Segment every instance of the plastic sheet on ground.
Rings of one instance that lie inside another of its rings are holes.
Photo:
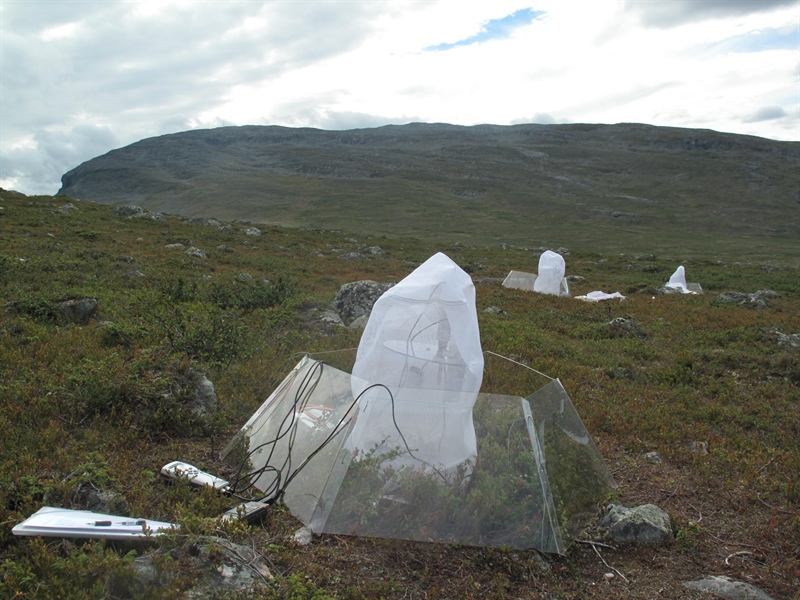
[[[612,299],[618,299],[623,300],[627,298],[618,292],[611,293],[607,293],[600,291],[592,291],[585,295],[575,296],[575,299],[577,299],[589,302],[597,302]]]

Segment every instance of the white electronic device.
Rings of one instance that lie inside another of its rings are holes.
[[[202,487],[207,486],[223,493],[230,493],[230,485],[228,481],[201,470],[190,464],[180,461],[174,461],[167,464],[161,468],[161,476],[166,479],[170,480],[185,479],[190,484],[197,487]]]
[[[177,528],[177,525],[165,522],[84,511],[44,506],[30,517],[13,528],[12,533],[18,536],[32,536],[122,540],[156,535]]]

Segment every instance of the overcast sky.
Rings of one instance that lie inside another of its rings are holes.
[[[55,194],[62,174],[87,160],[140,139],[197,128],[250,124],[346,129],[415,122],[443,122],[455,124],[580,123],[637,122],[753,135],[780,140],[800,141],[800,0],[318,0],[236,1],[0,0],[0,187],[30,194]]]

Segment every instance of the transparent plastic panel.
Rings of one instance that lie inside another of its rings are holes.
[[[331,366],[306,358],[298,365],[237,437],[249,455],[251,471],[260,487],[272,488],[287,483],[283,500],[295,516],[316,532],[523,549],[533,548],[552,553],[563,553],[576,534],[596,513],[597,507],[614,484],[562,385],[555,379],[526,399],[515,395],[479,394],[466,398],[462,391],[402,389],[396,397],[378,385],[356,399],[350,391],[364,383]],[[464,459],[454,460],[452,449],[465,442],[476,450]]]
[[[239,469],[239,480],[234,487],[239,493],[253,486],[266,497],[271,497],[283,488],[316,486],[320,489],[309,497],[318,497],[325,482],[320,473],[327,475],[326,456],[337,451],[337,446],[344,440],[355,410],[355,405],[351,390],[351,376],[305,356],[235,437],[222,454],[224,460]],[[304,508],[298,502],[296,509],[309,517],[315,508],[313,504]]]
[[[615,484],[602,458],[560,381],[556,379],[538,390],[528,398],[544,462],[561,533],[565,540],[572,540],[596,515],[600,507]]]
[[[535,282],[537,277],[535,274],[512,270],[507,276],[502,283],[502,286],[512,289],[519,289],[527,291],[533,291]]]
[[[371,451],[343,456],[351,465],[338,481],[328,481],[338,488],[335,493],[328,493],[327,498],[335,498],[325,522],[315,521],[314,530],[320,532],[498,547],[530,548],[536,547],[549,552],[560,551],[550,543],[557,525],[549,520],[539,467],[532,449],[521,397],[479,394],[473,412],[478,449],[475,464],[463,463],[446,470],[433,470],[413,459],[415,449],[401,444],[386,452]],[[398,456],[412,459],[398,462]]]

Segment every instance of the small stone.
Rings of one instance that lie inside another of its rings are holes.
[[[311,543],[313,539],[313,534],[311,530],[307,527],[302,527],[293,534],[293,540],[303,547]]]
[[[203,259],[207,258],[206,253],[202,250],[193,246],[188,249],[185,252],[187,255],[199,258],[203,258]]]
[[[693,441],[688,444],[688,448],[692,451],[702,455],[706,455],[709,453],[708,448],[708,444],[704,441]]]
[[[662,462],[662,460],[658,453],[654,451],[652,451],[644,454],[643,456],[651,462],[655,464],[658,464]]]

